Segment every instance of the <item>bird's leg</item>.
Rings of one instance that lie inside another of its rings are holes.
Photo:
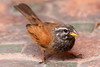
[[[41,48],[42,56],[42,61],[38,63],[42,64],[40,63],[46,63],[46,61],[45,52],[46,52],[44,48]]]

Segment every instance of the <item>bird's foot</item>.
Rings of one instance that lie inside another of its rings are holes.
[[[83,58],[82,55],[83,54],[74,55],[76,54],[71,54],[72,56],[72,58]]]

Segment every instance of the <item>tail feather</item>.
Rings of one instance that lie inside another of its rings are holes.
[[[23,3],[22,3],[18,5],[13,6],[22,13],[31,23],[32,24],[38,24],[43,22],[35,15],[35,14],[29,6]]]

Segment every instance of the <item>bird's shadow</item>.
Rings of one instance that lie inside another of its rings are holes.
[[[77,54],[70,52],[66,52],[64,53],[51,54],[47,54],[47,60],[61,60],[62,61],[75,59],[82,59],[82,57],[83,59],[82,54]]]
[[[46,60],[50,61],[51,60],[62,60],[62,61],[66,60],[70,60],[78,58],[83,58],[82,55],[83,54],[78,54],[71,52],[66,52],[54,53],[50,53],[46,52],[46,56],[45,54]],[[33,55],[33,57],[42,57],[42,55],[40,47],[36,44],[28,44],[30,45],[25,45],[22,50],[22,53],[29,54]]]

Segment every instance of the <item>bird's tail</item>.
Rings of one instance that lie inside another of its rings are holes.
[[[18,5],[13,6],[18,10],[29,20],[31,24],[41,24],[42,22],[35,14],[29,6],[23,3],[22,3]]]

